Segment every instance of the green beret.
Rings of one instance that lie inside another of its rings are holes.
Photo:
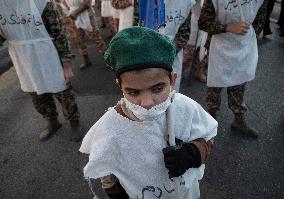
[[[134,26],[134,27],[124,29],[116,34],[109,43],[108,48],[104,55],[104,58],[106,62],[115,72],[118,78],[121,73],[128,71],[144,69],[149,68],[163,68],[171,72],[172,72],[172,65],[176,56],[175,47],[174,43],[172,42],[170,38],[153,30],[143,27]]]

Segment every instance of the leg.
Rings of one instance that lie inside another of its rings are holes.
[[[234,115],[234,121],[231,126],[232,130],[234,130],[249,136],[253,137],[257,137],[257,132],[246,124],[245,117],[245,113],[247,109],[244,102],[244,98],[245,88],[246,84],[236,85],[238,86],[229,87],[227,88],[228,100],[228,105]]]
[[[195,77],[200,81],[206,83],[207,79],[206,73],[205,73],[208,63],[208,57],[206,54],[205,56],[200,62],[199,57],[200,56],[196,55],[196,66]]]
[[[102,54],[104,53],[106,49],[106,45],[102,37],[101,36],[100,32],[97,26],[97,24],[95,20],[95,17],[91,15],[90,14],[91,25],[92,23],[93,31],[91,32],[87,32],[88,37],[94,41],[100,53]]]
[[[246,114],[244,113],[248,110],[247,109],[244,102],[245,84],[241,84],[236,86],[230,87],[227,88],[228,100],[228,105],[231,110],[234,114]]]
[[[81,140],[82,137],[80,129],[79,119],[80,115],[78,109],[77,103],[76,103],[74,94],[72,93],[71,89],[67,89],[63,91],[55,94],[54,94],[57,99],[60,103],[62,107],[62,109],[65,119],[70,121],[71,130],[70,135],[70,140],[73,141],[77,142]]]
[[[43,117],[47,122],[47,127],[41,132],[40,133],[39,137],[42,141],[46,139],[55,133],[61,126],[61,125],[58,121],[57,116],[58,118],[58,112],[57,114],[55,102],[53,98],[51,93],[41,94],[43,95],[36,95],[38,94],[34,92],[30,94],[32,98],[32,101],[35,108]]]
[[[267,35],[273,34],[272,33],[270,27],[270,16],[273,10],[275,2],[275,0],[268,0],[267,9],[265,22],[264,29],[264,36]]]
[[[79,50],[80,56],[81,54],[84,60],[84,63],[80,65],[80,69],[82,69],[88,67],[92,65],[91,61],[90,61],[87,47],[86,42],[86,35],[85,30],[81,29],[82,28],[77,28],[77,37],[75,41],[76,41],[76,44]]]
[[[61,92],[55,93],[54,95],[60,103],[62,107],[63,115],[64,113],[64,118],[67,120],[79,120],[80,115],[78,109],[77,103],[76,102],[75,97],[71,90],[72,89],[67,89]]]
[[[221,95],[222,88],[214,87],[208,87],[206,100],[206,104],[207,110],[210,115],[216,119],[216,113],[219,109],[220,111],[221,99]]]
[[[127,194],[123,188],[120,184],[118,179],[113,175],[107,175],[109,176],[105,176],[101,178],[100,178],[102,186],[102,187],[109,197],[111,199],[127,199],[129,198]]]
[[[183,66],[183,71],[187,69],[188,68],[189,68],[190,63],[191,59],[192,61],[195,53],[195,46],[191,45],[192,44],[188,44],[184,47],[184,51]]]

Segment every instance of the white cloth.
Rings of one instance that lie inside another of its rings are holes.
[[[1,0],[0,12],[2,16],[0,23],[0,34],[9,41],[9,52],[17,73],[23,91],[28,92],[36,92],[37,94],[50,93],[56,93],[65,90],[66,88],[63,70],[57,51],[49,35],[44,26],[41,15],[46,5],[47,1],[24,0],[20,2],[17,0]]]
[[[179,28],[183,23],[186,19],[190,13],[190,11],[192,7],[195,3],[195,0],[180,0],[176,1],[170,0],[165,0],[165,19],[166,21],[165,34],[171,37],[172,38],[174,38]]]
[[[174,39],[176,34],[177,34],[179,28],[184,22],[190,13],[191,7],[195,4],[195,0],[178,0],[180,1],[165,0],[165,19],[166,25],[160,32],[168,36],[172,39]],[[183,50],[181,50],[177,55],[174,61],[173,68],[174,72],[178,73],[177,74],[176,88],[175,89],[178,93],[179,91],[182,71],[183,55]]]
[[[94,31],[90,21],[90,18],[88,10],[86,10],[84,11],[78,15],[75,21],[75,24],[77,28],[81,28],[90,32]],[[79,8],[81,3],[84,1],[82,0],[66,0],[66,2],[70,9],[69,14],[70,14],[75,10]],[[91,7],[90,9],[92,9]]]
[[[173,198],[174,194],[173,187],[173,182],[169,179],[167,170],[164,165],[162,150],[167,144],[164,138],[167,128],[166,113],[162,114],[160,117],[153,121],[149,121],[139,122],[130,120],[117,113],[114,108],[110,108],[96,123],[88,132],[85,137],[80,148],[80,152],[89,154],[89,161],[84,169],[84,176],[87,178],[92,178],[96,179],[113,173],[119,180],[121,184],[131,198],[139,199],[143,198],[152,199],[157,198],[154,194],[158,196],[162,193],[161,198]],[[191,99],[181,94],[177,93],[171,105],[174,118],[173,127],[176,137],[184,141],[189,141],[201,138],[208,140],[215,136],[217,132],[217,122],[197,103]],[[205,166],[203,165],[199,168],[192,168],[188,170],[182,179],[185,183],[181,185],[180,195],[182,199],[189,199],[186,194],[190,190],[190,194],[199,195],[198,181],[202,178]],[[199,197],[192,197],[191,199],[195,199]]]
[[[119,19],[119,25],[118,30],[120,31],[126,28],[131,27],[133,26],[134,12],[134,0],[132,0],[132,6],[130,6],[124,9],[115,9],[115,8],[111,6],[112,10],[112,14],[113,18],[118,19]]]
[[[113,9],[111,5],[111,0],[102,0],[101,3],[101,16],[104,17],[112,17],[113,15],[112,9]]]
[[[180,88],[181,79],[182,75],[182,71],[183,57],[183,49],[181,49],[177,54],[174,61],[173,66],[172,64],[173,71],[177,73],[177,75],[175,87],[176,92],[179,92]]]
[[[256,35],[251,24],[249,31],[244,36],[231,33],[224,33],[213,35],[211,40],[209,54],[209,59],[207,83],[208,87],[228,87],[242,84],[242,83],[250,81],[254,79],[258,58],[258,53]],[[225,0],[213,0],[213,4],[215,8],[217,19],[217,21],[223,24],[236,23],[240,21],[240,12],[238,6],[237,1]],[[241,0],[243,14],[245,20],[251,23],[254,21],[259,8],[262,4],[264,0]]]
[[[199,30],[199,36],[198,43],[200,47],[199,56],[199,60],[202,61],[204,59],[205,55],[208,55],[207,49],[205,48],[206,40],[207,42],[208,33],[201,30]]]
[[[196,46],[198,46],[201,44],[199,43],[198,45],[199,30],[198,26],[198,22],[201,11],[201,0],[196,0],[196,2],[193,6],[191,12],[192,13],[191,18],[190,38],[188,42],[188,44]]]

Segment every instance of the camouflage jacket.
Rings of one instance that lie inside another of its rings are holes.
[[[223,33],[226,32],[226,24],[222,24],[216,21],[216,15],[214,6],[212,0],[205,0],[203,5],[198,23],[200,29],[203,30],[208,33],[209,37],[215,34]],[[257,35],[259,35],[261,32],[264,26],[266,14],[267,0],[264,0],[263,4],[262,5],[259,9],[256,17],[252,25],[253,25],[254,28]]]
[[[63,60],[68,60],[72,58],[68,42],[66,35],[66,32],[63,26],[62,21],[58,12],[55,7],[55,6],[52,2],[48,2],[42,14],[42,19],[48,33],[53,40],[55,46],[62,61]],[[1,36],[0,37],[0,44],[2,44],[5,40],[6,39]]]
[[[55,46],[58,52],[59,56],[62,60],[65,59],[71,59],[71,53],[68,42],[66,31],[63,25],[62,19],[59,13],[56,8],[54,3],[50,2],[48,2],[42,14],[42,19],[46,28],[46,29],[50,36],[53,40]]]
[[[190,37],[190,33],[191,19],[191,14],[190,12],[188,16],[182,25],[180,26],[178,31],[176,35],[175,34],[174,42],[176,46],[176,50],[177,54],[182,48],[184,48],[188,41]]]

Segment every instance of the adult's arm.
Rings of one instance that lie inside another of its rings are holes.
[[[62,19],[57,10],[53,2],[48,2],[42,14],[42,19],[48,33],[53,40],[55,46],[58,52],[60,58],[63,62],[66,61],[70,61],[71,57],[71,53],[68,42],[66,31],[63,25]]]
[[[200,29],[206,32],[210,35],[212,35],[226,32],[226,24],[219,23],[216,19],[216,15],[214,6],[212,0],[205,0],[203,6],[201,10],[200,19],[199,17],[198,23],[199,29]]]
[[[183,48],[184,48],[188,41],[190,36],[190,32],[191,18],[191,13],[190,13],[187,18],[181,26],[180,26],[178,31],[176,35],[175,34],[174,42],[176,47],[176,51],[177,53]]]
[[[79,14],[80,14],[86,10],[87,10],[91,7],[92,1],[90,0],[84,0],[77,9],[73,11],[70,15],[71,18],[75,20]]]

